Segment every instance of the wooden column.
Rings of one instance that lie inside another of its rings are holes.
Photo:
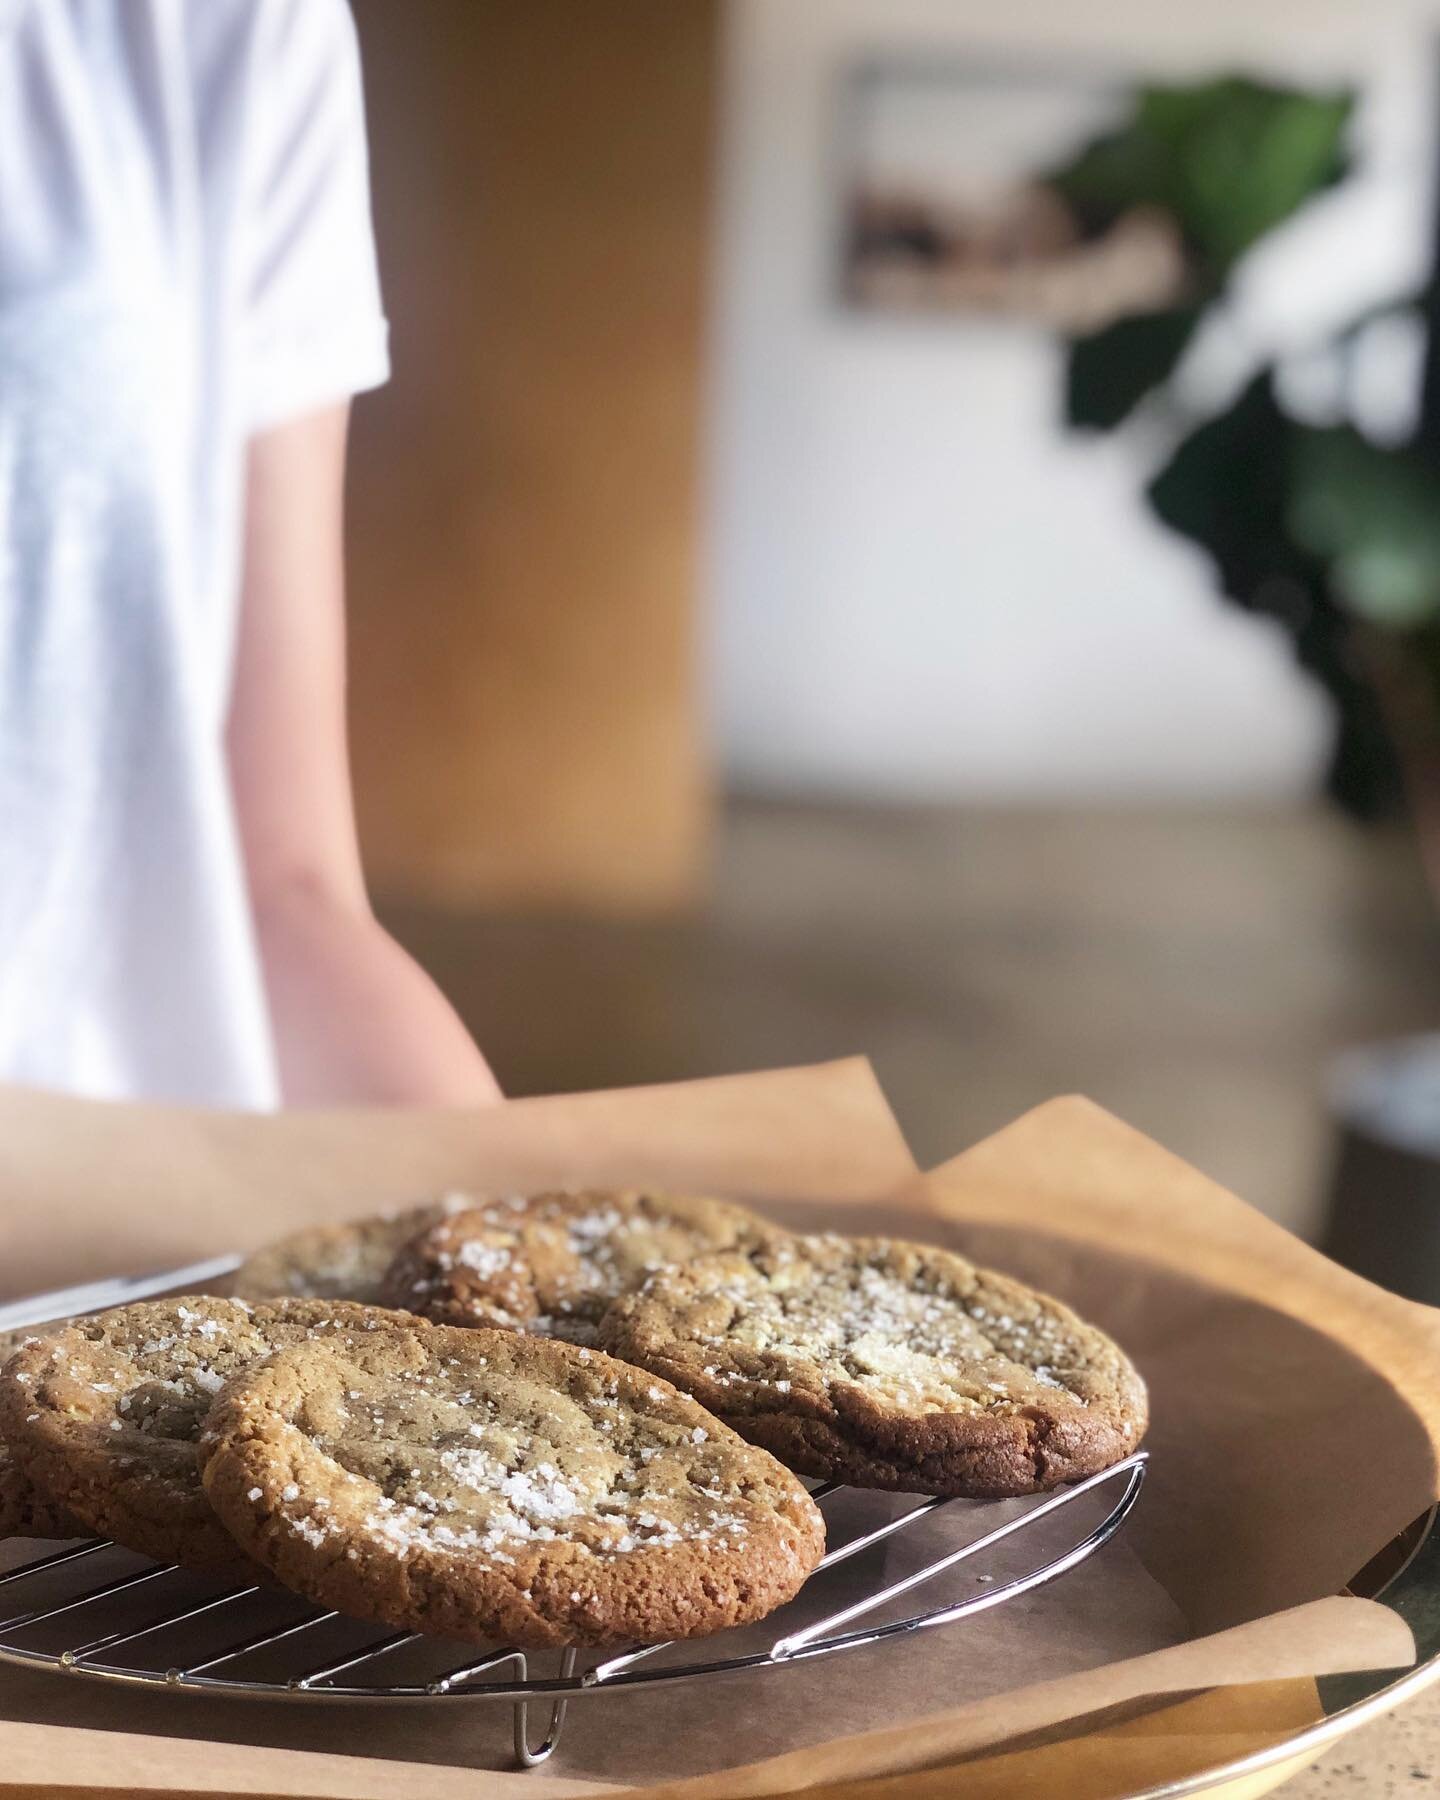
[[[709,230],[717,23],[714,0],[353,0],[365,62],[375,214],[395,370],[390,386],[356,408],[350,500],[352,730],[361,827],[373,884],[379,892],[467,905],[552,903],[608,908],[664,907],[694,895],[703,869],[709,792],[696,694],[696,510],[703,294]]]

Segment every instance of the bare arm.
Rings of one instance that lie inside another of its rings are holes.
[[[429,978],[375,920],[367,897],[357,844],[346,740],[344,659],[343,484],[348,407],[342,405],[263,433],[252,441],[248,461],[242,598],[227,746],[237,817],[286,1101],[473,1104],[501,1098],[494,1077],[455,1013]]]

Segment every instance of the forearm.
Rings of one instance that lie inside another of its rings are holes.
[[[501,1099],[500,1091],[486,1063],[455,1012],[432,981],[366,909],[297,884],[255,899],[256,928],[286,1104],[338,1103],[477,1105]]]
[[[346,406],[337,405],[265,432],[252,441],[247,465],[244,580],[226,744],[239,834],[286,1101],[473,1105],[501,1098],[493,1076],[460,1021],[431,981],[374,920],[368,905],[356,834],[346,747],[342,509]]]

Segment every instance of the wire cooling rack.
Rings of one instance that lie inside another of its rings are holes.
[[[774,1620],[781,1634],[728,1631],[698,1642],[642,1646],[614,1654],[538,1653],[504,1645],[478,1649],[408,1631],[383,1631],[266,1586],[216,1583],[169,1564],[145,1560],[105,1540],[88,1540],[43,1553],[0,1575],[0,1662],[128,1687],[292,1701],[508,1703],[512,1710],[515,1758],[523,1768],[539,1766],[559,1744],[569,1700],[785,1665],[848,1652],[965,1619],[1014,1600],[1078,1567],[1115,1535],[1141,1495],[1147,1461],[1142,1452],[976,1532],[975,1504],[951,1498],[866,1494],[831,1483],[813,1488],[833,1545],[801,1592]],[[0,1328],[37,1324],[151,1295],[200,1287],[232,1270],[239,1258],[222,1258],[158,1275],[42,1295],[0,1309]],[[1003,1574],[974,1576],[980,1590],[912,1611],[919,1591],[969,1564],[981,1566],[1003,1549]],[[923,1549],[898,1579],[885,1580],[887,1553],[923,1542]],[[538,1744],[531,1740],[531,1703],[550,1706]],[[1033,1561],[1013,1555],[1032,1539]],[[1072,1522],[1073,1540],[1055,1543]]]

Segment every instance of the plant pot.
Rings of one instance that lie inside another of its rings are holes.
[[[1338,1124],[1338,1146],[1330,1184],[1328,1218],[1320,1247],[1335,1260],[1398,1294],[1430,1304],[1440,1304],[1440,1032],[1403,1038],[1349,1052],[1336,1059],[1330,1081],[1331,1108]]]

